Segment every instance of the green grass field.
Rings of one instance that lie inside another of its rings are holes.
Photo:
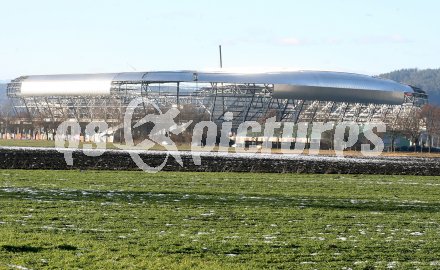
[[[214,269],[259,269],[263,268],[282,269],[440,269],[440,177],[270,174],[230,173],[185,173],[165,172],[154,174],[139,172],[75,171],[45,171],[1,170],[0,178],[0,269]]]
[[[49,140],[4,140],[0,139],[0,147],[36,147],[55,148],[55,141]],[[178,150],[183,151],[187,151],[191,150],[191,145],[178,145]],[[116,144],[112,143],[106,143],[105,148],[108,149],[121,149],[117,147],[119,143]],[[87,143],[79,142],[77,149],[83,149],[84,144],[88,144],[97,149],[97,145],[94,143]],[[167,150],[163,146],[159,145],[155,145],[149,149],[152,150]],[[70,144],[67,142],[65,142],[65,148]],[[128,149],[131,147],[128,147],[123,144],[123,147]]]
[[[0,147],[38,147],[55,148],[55,141],[35,140],[8,140],[0,139]],[[434,152],[430,153],[426,152],[412,152],[384,152],[380,155],[385,156],[396,157],[400,156],[409,157],[417,157],[436,158],[440,158],[440,152]],[[117,143],[106,143],[105,149],[113,149],[117,150],[120,149],[124,150],[129,149],[139,149],[136,147],[129,147],[124,144],[122,146]],[[347,149],[343,151],[345,156],[362,156],[361,151],[349,150]],[[191,151],[192,146],[189,144],[178,144],[176,148],[180,151]],[[332,150],[325,150],[321,149],[319,152],[320,155],[327,155],[334,156],[335,152]],[[161,151],[168,150],[164,147],[157,144],[147,150],[152,150]],[[79,142],[77,149],[83,149],[85,144],[91,145],[93,148],[97,148],[97,145],[93,143],[87,143]],[[231,147],[227,150],[231,153],[242,152],[244,150],[236,149],[235,147]],[[279,149],[272,149],[271,152],[273,154],[280,154],[283,152]],[[211,152],[218,152],[218,146],[215,146]],[[303,153],[307,155],[309,150],[305,149]],[[68,147],[69,144],[66,142],[64,147]],[[201,149],[197,149],[198,152]]]

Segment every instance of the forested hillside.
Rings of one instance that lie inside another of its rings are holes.
[[[0,104],[3,104],[6,100],[7,99],[6,92],[6,84],[1,84],[0,82]]]
[[[427,69],[423,70],[415,69],[402,69],[395,71],[379,75],[379,76],[397,81],[403,83],[419,87],[428,93],[430,103],[440,105],[440,69]]]

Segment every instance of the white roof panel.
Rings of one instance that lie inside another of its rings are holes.
[[[59,75],[44,75],[28,76],[23,79],[21,83],[21,88],[20,95],[25,96],[45,96],[68,95],[72,96],[79,95],[109,95],[112,81],[116,74],[112,73],[105,74],[81,74]]]

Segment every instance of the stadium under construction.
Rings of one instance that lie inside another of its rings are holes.
[[[81,123],[88,123],[92,121],[106,121],[111,126],[119,126],[123,121],[124,112],[130,101],[137,97],[154,101],[158,106],[164,109],[173,107],[182,108],[190,106],[200,114],[207,114],[210,120],[221,123],[226,112],[233,112],[233,127],[244,121],[257,121],[275,116],[278,122],[302,122],[353,121],[361,123],[366,122],[382,121],[389,125],[396,125],[398,119],[406,119],[428,102],[426,93],[421,89],[381,78],[349,73],[321,71],[307,71],[256,73],[201,72],[197,71],[156,71],[154,72],[132,72],[118,73],[23,76],[13,80],[7,85],[7,93],[13,104],[13,109],[22,128],[31,127],[45,130],[54,129],[61,122],[72,118]],[[145,115],[148,109],[144,107]]]

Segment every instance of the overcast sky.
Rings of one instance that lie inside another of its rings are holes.
[[[432,0],[377,0],[363,1],[341,0],[264,1],[252,0],[192,1],[172,0],[150,1],[98,1],[84,0],[66,1],[0,0],[0,79],[10,79],[18,76],[36,74],[82,73],[193,69],[218,69],[218,45],[223,44],[223,60],[225,68],[243,69],[249,67],[254,70],[267,69],[312,69],[345,71],[372,74],[376,74],[402,68],[438,68],[440,43],[439,17],[440,1]]]

